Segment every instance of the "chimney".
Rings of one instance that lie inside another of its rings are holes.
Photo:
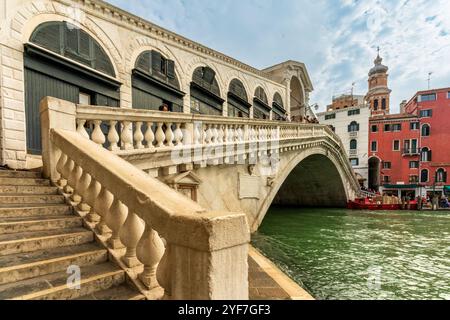
[[[400,113],[403,114],[405,113],[405,107],[407,103],[406,99],[405,101],[404,99],[400,104]]]

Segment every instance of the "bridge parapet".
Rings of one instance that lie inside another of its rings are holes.
[[[40,104],[43,151],[44,175],[73,196],[71,200],[90,211],[86,216],[88,221],[94,223],[97,235],[105,240],[112,255],[120,259],[133,281],[144,287],[144,292],[152,297],[158,293],[160,286],[164,288],[164,299],[182,299],[186,300],[201,299],[248,299],[247,257],[249,237],[249,228],[245,214],[222,211],[205,210],[202,206],[177,192],[159,180],[150,177],[130,163],[98,145],[100,134],[94,130],[91,135],[94,141],[86,140],[86,133],[78,134],[75,126],[76,106],[69,102],[47,97]],[[113,234],[105,232],[109,228]],[[97,126],[99,120],[94,120]],[[121,251],[125,246],[126,252]]]
[[[340,159],[341,165],[350,177],[354,177],[353,171],[350,165],[339,137],[325,125],[238,118],[141,110],[77,105],[76,110],[77,132],[99,145],[103,146],[153,176],[175,173],[182,166],[182,172],[197,167],[202,167],[218,165],[255,164],[259,161],[268,163],[275,171],[280,155],[284,152],[310,148],[319,144],[323,144]],[[358,184],[356,177],[352,180],[356,190]]]

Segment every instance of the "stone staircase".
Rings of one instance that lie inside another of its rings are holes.
[[[50,181],[42,178],[40,172],[0,170],[0,299],[70,299],[93,300],[141,300],[145,298],[128,280],[125,271],[113,262],[106,248],[96,241],[92,231],[84,226],[83,218],[77,215],[71,205],[67,204],[65,197],[58,192],[58,188],[51,185]],[[69,266],[78,266],[81,271],[81,280],[80,289],[69,288],[67,281],[72,273],[67,271]]]

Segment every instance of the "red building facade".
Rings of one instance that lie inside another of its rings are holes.
[[[371,117],[369,124],[369,188],[390,194],[402,196],[408,194],[412,196],[424,195],[435,192],[450,194],[450,182],[447,178],[447,173],[450,169],[450,88],[444,88],[417,92],[410,101],[402,106],[402,113],[393,115],[380,115]]]

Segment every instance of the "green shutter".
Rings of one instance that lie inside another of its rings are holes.
[[[152,51],[152,70],[154,71],[161,72],[161,69],[162,57],[160,53],[156,51]]]
[[[174,79],[175,77],[175,64],[173,60],[167,60],[167,77],[171,79]]]

